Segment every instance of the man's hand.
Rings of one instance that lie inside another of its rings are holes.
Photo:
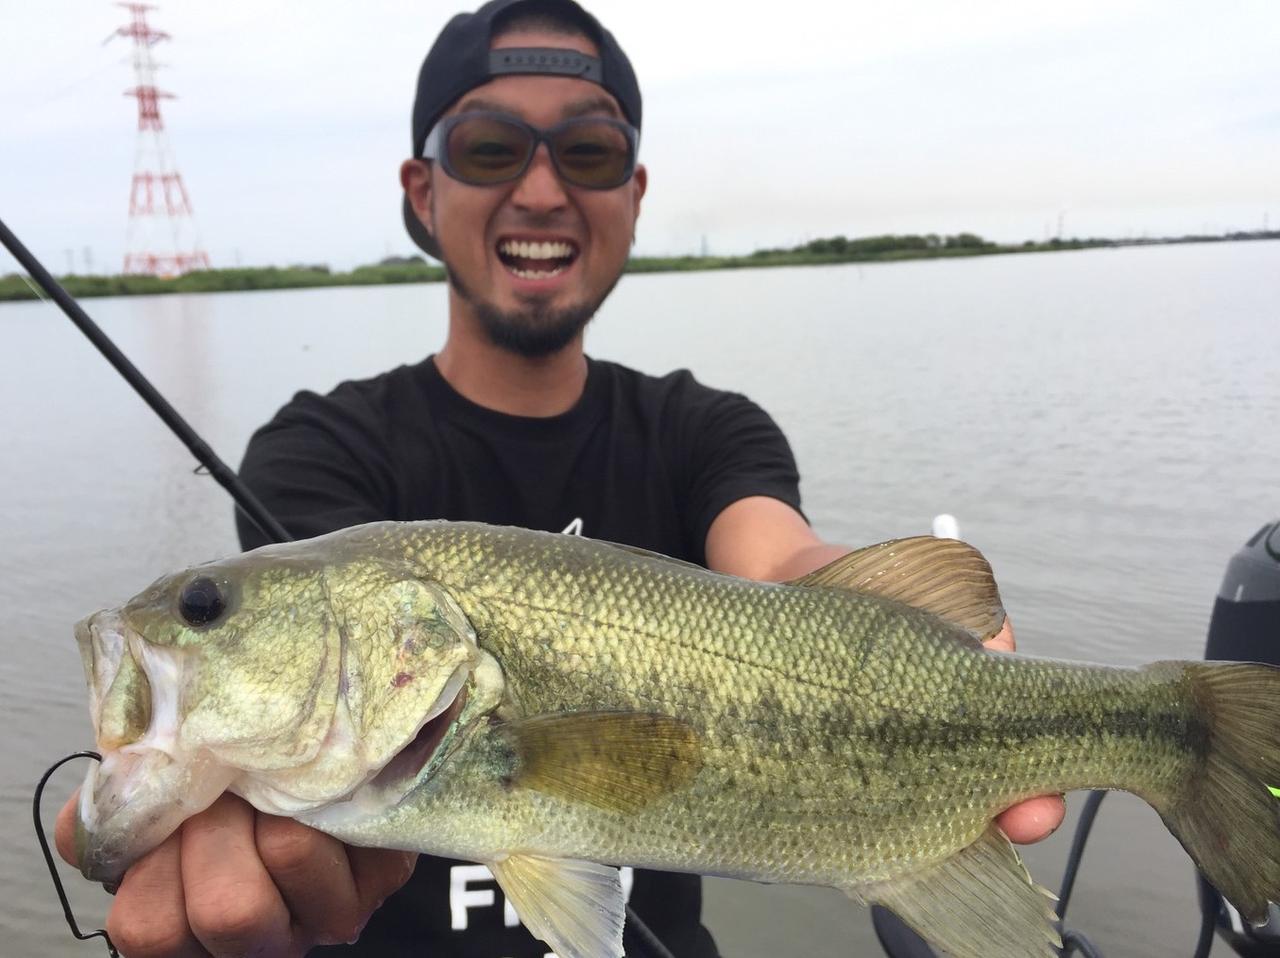
[[[1065,802],[1062,795],[1036,797],[1022,802],[1006,810],[995,819],[1003,832],[1015,843],[1027,844],[1042,840],[1054,832],[1062,823],[1065,813]],[[1015,652],[1015,641],[1011,625],[1007,617],[1002,630],[984,643],[989,649],[1005,652]]]
[[[201,958],[244,955],[299,956],[315,945],[342,943],[355,939],[377,906],[411,876],[416,854],[354,847],[293,821],[259,813],[238,797],[225,793],[208,809],[185,822],[176,833],[129,868],[117,892],[107,920],[107,930],[116,946],[130,958]],[[73,836],[77,796],[73,796],[58,816],[55,834],[58,850],[64,859],[76,865]]]

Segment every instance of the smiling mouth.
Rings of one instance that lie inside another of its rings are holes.
[[[507,269],[521,279],[539,280],[551,278],[561,273],[575,261],[579,253],[576,245],[563,241],[528,241],[504,239],[497,244],[497,255]]]

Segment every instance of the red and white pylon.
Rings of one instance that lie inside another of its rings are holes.
[[[129,209],[129,223],[123,273],[174,276],[194,270],[211,268],[208,256],[199,242],[191,203],[166,135],[160,110],[160,99],[175,99],[174,95],[157,89],[154,78],[157,65],[152,55],[152,46],[170,38],[169,34],[151,29],[146,20],[146,12],[157,7],[140,3],[117,3],[131,12],[132,21],[112,34],[132,38],[134,45],[135,87],[125,91],[125,95],[136,97],[138,106],[138,132]]]

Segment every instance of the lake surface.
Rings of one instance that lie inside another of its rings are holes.
[[[824,537],[853,545],[927,531],[935,513],[951,512],[996,570],[1024,652],[1125,664],[1201,655],[1212,603],[1228,558],[1258,527],[1280,514],[1280,242],[1101,250],[885,264],[626,277],[588,334],[589,352],[655,372],[688,365],[707,383],[746,392],[772,412],[792,440],[801,468],[806,511]],[[102,943],[78,944],[69,937],[30,830],[33,783],[54,758],[91,745],[83,677],[70,626],[87,612],[122,601],[165,571],[236,550],[228,499],[72,326],[51,305],[0,304],[0,578],[3,753],[0,757],[0,951],[14,955],[103,955]],[[86,308],[225,459],[236,464],[251,432],[299,388],[321,389],[425,356],[444,340],[445,289],[435,285],[89,300]],[[1191,864],[1151,810],[1120,794],[1105,802],[1068,917],[1110,956],[1190,954],[1198,921]],[[877,955],[866,912],[834,891],[769,887],[719,880],[707,883],[707,920],[728,956]],[[1070,828],[1025,854],[1040,882],[1057,888],[1070,839]],[[82,926],[100,925],[107,896],[65,869]],[[77,763],[56,776],[45,799],[48,820],[84,773]]]

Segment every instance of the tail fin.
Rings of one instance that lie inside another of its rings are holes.
[[[1158,812],[1210,882],[1247,918],[1256,923],[1267,920],[1267,901],[1280,901],[1280,795],[1268,789],[1280,785],[1280,668],[1248,663],[1183,663],[1197,702],[1209,726],[1208,747],[1203,766],[1186,791]]]

